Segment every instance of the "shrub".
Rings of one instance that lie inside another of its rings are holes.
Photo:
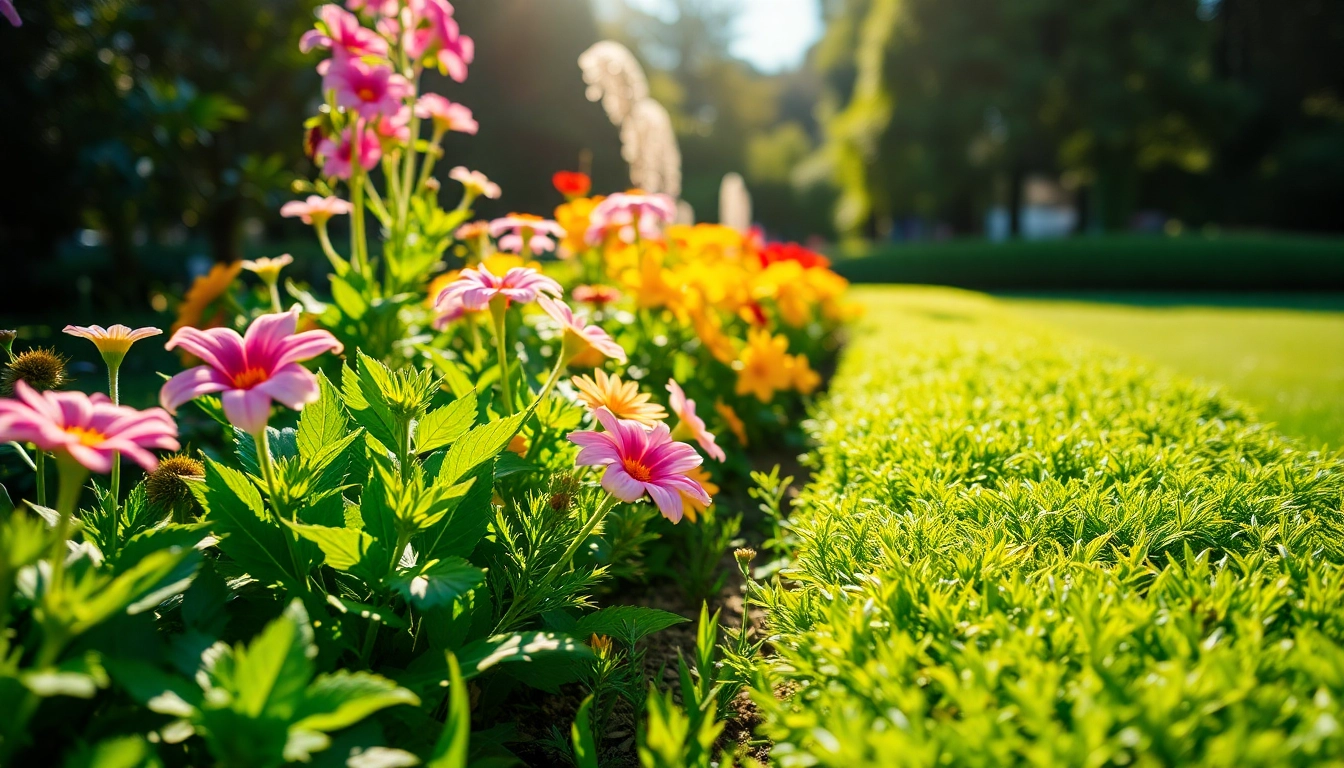
[[[783,582],[755,587],[754,597],[767,611],[775,657],[754,684],[778,765],[1318,765],[1344,759],[1340,698],[1344,693],[1344,541],[1341,537],[1344,458],[1310,452],[1252,421],[1240,405],[1217,393],[1142,367],[1099,347],[1017,322],[984,299],[949,291],[886,304],[848,350],[827,402],[812,422],[817,470],[787,527],[794,553]]]

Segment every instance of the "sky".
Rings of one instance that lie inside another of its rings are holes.
[[[735,30],[735,39],[730,48],[733,55],[749,62],[763,71],[772,73],[796,67],[801,63],[806,52],[823,32],[818,0],[740,0],[742,12]],[[651,11],[665,10],[670,4],[665,0],[623,0],[630,5]]]

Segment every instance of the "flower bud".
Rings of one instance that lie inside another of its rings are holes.
[[[6,352],[6,359],[13,359],[12,344],[16,339],[18,334],[17,330],[0,330],[0,347]]]
[[[11,359],[0,378],[0,386],[7,395],[13,393],[15,382],[22,380],[38,392],[59,389],[68,381],[65,374],[66,360],[63,356],[49,349],[36,348],[21,353]]]

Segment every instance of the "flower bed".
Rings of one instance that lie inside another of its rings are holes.
[[[1344,757],[1344,737],[1339,729],[1344,631],[1344,541],[1339,536],[1344,498],[1344,457],[1310,452],[1264,427],[1219,393],[1144,368],[1109,351],[1026,324],[981,296],[945,291],[888,295],[849,349],[813,426],[816,471],[787,529],[785,583],[756,584],[751,595],[764,608],[775,657],[754,684],[777,765],[1324,765]]]
[[[94,343],[110,374],[108,396],[62,392],[61,359],[21,349],[5,372],[13,397],[0,401],[0,436],[30,458],[37,480],[32,496],[0,524],[0,703],[0,762],[267,766],[314,761],[355,766],[465,765],[468,758],[506,760],[514,737],[507,702],[523,686],[554,692],[569,684],[587,695],[572,742],[551,749],[595,765],[593,738],[620,711],[657,714],[639,742],[651,755],[710,754],[700,732],[676,734],[676,716],[715,721],[714,622],[703,617],[695,675],[683,667],[684,714],[647,684],[639,639],[686,619],[652,608],[592,606],[604,580],[641,577],[650,563],[683,577],[688,589],[708,593],[739,518],[715,512],[714,493],[746,477],[745,447],[795,431],[805,398],[821,383],[816,370],[851,311],[843,302],[844,283],[817,254],[716,225],[677,225],[673,198],[634,190],[591,199],[582,174],[558,174],[555,219],[525,214],[472,222],[473,203],[503,193],[483,175],[457,166],[446,175],[463,190],[450,210],[435,174],[446,133],[480,131],[467,107],[419,90],[426,66],[463,81],[475,51],[443,0],[325,5],[301,47],[322,53],[324,107],[305,124],[318,175],[279,213],[311,224],[332,269],[329,286],[303,286],[283,279],[289,256],[218,266],[188,290],[166,344],[184,360],[160,391],[161,408],[139,411],[119,405],[119,367],[156,329],[66,328]],[[334,217],[350,217],[350,243],[334,243],[328,225]],[[138,481],[123,456],[148,473]]]

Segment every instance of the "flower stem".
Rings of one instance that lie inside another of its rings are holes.
[[[46,459],[45,452],[38,448],[35,452],[36,499],[38,506],[47,507],[46,477]]]
[[[283,308],[280,294],[279,294],[277,282],[273,280],[268,282],[268,288],[274,313],[283,313]]]
[[[430,149],[425,155],[415,189],[416,194],[422,193],[429,179],[438,156],[444,131],[436,127],[434,131]]]
[[[349,268],[349,264],[336,252],[331,242],[327,228],[327,222],[323,221],[321,222],[315,222],[315,229],[321,246],[324,253],[327,257],[338,275],[343,274],[344,270]]]
[[[88,470],[74,460],[68,457],[64,459],[58,459],[58,490],[57,507],[58,517],[51,555],[51,579],[48,587],[49,593],[59,589],[63,574],[65,561],[68,554],[67,542],[83,484],[88,475]]]
[[[369,208],[384,226],[390,226],[391,219],[385,204],[377,190],[376,185],[369,184],[364,187],[368,197],[367,201]]]
[[[506,341],[507,327],[507,299],[496,297],[490,301],[490,310],[493,318],[501,388],[504,404],[505,415],[514,415],[514,404],[512,386],[508,373],[507,345]]]
[[[119,362],[107,361],[109,397],[114,405],[119,405]],[[110,489],[114,503],[119,499],[119,493],[121,470],[121,456],[117,451],[113,456],[110,478]]]
[[[364,176],[362,168],[357,162],[352,165],[352,173],[350,181],[353,212],[352,210],[351,233],[352,267],[356,273],[364,275],[367,260],[366,253],[364,203]]]

